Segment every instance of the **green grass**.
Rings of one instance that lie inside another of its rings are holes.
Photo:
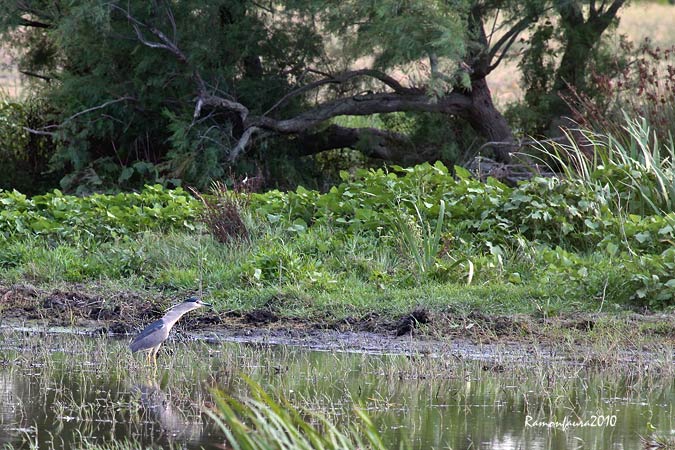
[[[292,192],[274,191],[233,199],[248,230],[245,238],[216,241],[199,220],[205,213],[222,220],[234,210],[204,209],[183,191],[149,187],[139,194],[100,195],[82,198],[65,196],[58,192],[29,199],[16,192],[0,194],[0,279],[5,283],[31,283],[44,289],[69,283],[80,289],[99,291],[103,286],[114,291],[136,290],[172,299],[203,288],[206,297],[222,311],[247,312],[264,307],[280,317],[332,321],[377,314],[394,319],[419,306],[435,311],[482,311],[496,314],[521,313],[547,316],[569,311],[609,311],[638,308],[671,309],[675,299],[675,215],[667,206],[673,196],[663,190],[672,178],[672,152],[657,154],[656,142],[639,136],[640,122],[633,122],[636,142],[631,150],[621,150],[613,140],[598,148],[599,162],[585,159],[578,148],[567,168],[567,179],[536,178],[512,188],[492,179],[483,184],[458,166],[453,174],[441,164],[342,174],[343,182],[325,193],[300,188]]]
[[[568,134],[571,144],[554,145],[554,151],[544,152],[559,165],[568,178],[582,180],[586,185],[609,189],[610,192],[616,194],[611,205],[618,214],[665,214],[675,212],[675,142],[671,136],[665,141],[660,141],[656,131],[645,118],[632,118],[624,113],[624,122],[618,126],[615,134],[603,134],[587,131],[582,131],[585,142],[581,144],[573,137],[572,133]]]
[[[560,254],[551,250],[540,252],[533,248],[508,250],[497,257],[474,257],[475,271],[469,280],[469,267],[452,261],[449,257],[441,257],[429,277],[420,278],[417,274],[417,259],[400,254],[400,245],[384,246],[359,235],[346,240],[345,245],[324,252],[319,247],[329,230],[307,231],[302,238],[292,238],[286,230],[270,229],[263,242],[220,244],[207,235],[147,232],[132,239],[87,246],[66,243],[52,244],[39,239],[28,239],[9,243],[0,249],[0,278],[5,284],[28,283],[48,289],[63,288],[64,283],[108,295],[112,291],[136,290],[175,298],[202,285],[206,296],[221,311],[247,312],[262,308],[269,309],[279,317],[329,321],[363,317],[371,313],[396,318],[417,307],[424,307],[432,311],[454,311],[466,313],[473,310],[494,314],[526,313],[539,314],[544,309],[550,313],[581,310],[596,311],[601,301],[599,295],[608,279],[612,284],[606,293],[606,304],[626,302],[631,292],[626,284],[624,268],[609,258],[596,255],[576,259],[568,271],[563,263],[547,268],[546,258]],[[269,247],[270,236],[283,243],[276,248]],[[256,270],[264,270],[264,274],[256,277]],[[576,274],[586,266],[588,273]]]
[[[218,392],[215,398],[217,409],[208,413],[225,435],[228,443],[236,450],[280,449],[311,450],[337,450],[362,449],[385,450],[379,433],[366,413],[357,408],[355,412],[361,423],[346,430],[340,429],[327,418],[318,414],[298,409],[290,402],[283,398],[277,401],[268,394],[256,383],[249,381],[251,395],[242,401]]]

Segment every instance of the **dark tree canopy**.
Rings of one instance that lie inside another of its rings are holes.
[[[183,179],[200,186],[225,174],[229,165],[293,155],[310,155],[337,148],[354,148],[369,156],[404,165],[440,157],[438,143],[426,142],[399,130],[341,126],[334,121],[338,117],[405,112],[433,118],[436,128],[451,130],[467,126],[489,144],[497,160],[508,161],[515,134],[494,105],[486,78],[504,59],[515,42],[529,29],[532,38],[521,64],[532,105],[547,95],[547,109],[540,114],[547,126],[567,113],[559,95],[573,88],[584,89],[587,66],[606,29],[614,20],[623,0],[609,2],[553,1],[384,0],[376,2],[299,0],[256,2],[246,0],[190,1],[102,1],[60,2],[0,0],[0,28],[6,41],[27,50],[19,54],[20,69],[34,80],[33,86],[58,112],[58,126],[33,131],[51,133],[60,145],[52,163],[81,178],[89,167],[118,167],[120,183],[137,176]],[[563,53],[559,62],[545,67],[544,60],[555,39],[562,44]],[[551,32],[551,18],[561,25]]]

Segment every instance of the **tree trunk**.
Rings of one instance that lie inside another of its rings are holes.
[[[514,139],[511,129],[503,115],[496,109],[486,80],[484,78],[473,80],[472,89],[467,95],[471,99],[471,103],[463,117],[465,117],[473,128],[490,142],[496,143],[491,146],[495,154],[495,159],[500,162],[507,163],[511,160],[510,152],[513,148],[512,144]]]
[[[510,127],[503,115],[495,108],[486,78],[493,68],[489,67],[494,56],[490,50],[490,43],[485,31],[483,21],[484,12],[477,1],[472,8],[469,23],[469,29],[481,45],[472,49],[466,57],[469,62],[471,78],[471,91],[464,93],[470,98],[470,104],[465,114],[462,115],[469,123],[475,131],[485,138],[489,143],[495,143],[489,146],[493,151],[495,160],[502,163],[509,163],[511,159],[511,151],[513,147],[514,138]]]
[[[584,18],[584,11],[581,2],[574,2],[566,0],[562,0],[556,3],[556,8],[560,16],[565,38],[563,47],[565,50],[555,75],[552,98],[550,108],[550,118],[549,135],[560,136],[560,124],[570,123],[569,117],[572,112],[565,98],[573,98],[575,92],[580,93],[585,92],[588,67],[588,63],[591,59],[594,47],[600,43],[603,33],[616,18],[617,13],[626,0],[615,0],[605,6],[605,1],[599,10],[596,10],[593,2],[587,19]]]

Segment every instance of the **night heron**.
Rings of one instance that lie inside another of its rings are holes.
[[[171,329],[182,316],[190,311],[197,309],[203,306],[207,306],[211,307],[212,305],[202,302],[198,297],[190,297],[183,302],[171,308],[163,317],[149,325],[136,336],[129,345],[130,349],[134,352],[146,350],[150,350],[148,358],[156,357],[161,345],[167,338]]]

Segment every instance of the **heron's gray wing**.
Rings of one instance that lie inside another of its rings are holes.
[[[160,319],[150,324],[135,337],[129,345],[132,352],[151,348],[162,342],[165,338],[164,334],[161,329],[165,328],[165,323]]]

